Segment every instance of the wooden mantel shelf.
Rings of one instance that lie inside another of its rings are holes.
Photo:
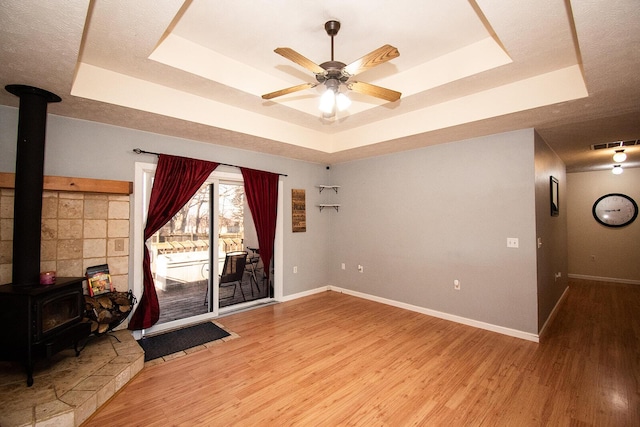
[[[50,191],[61,191],[78,192],[99,193],[120,194],[127,195],[132,194],[133,190],[133,182],[85,178],[78,178],[54,176],[44,176],[43,189]],[[4,173],[0,172],[0,188],[14,189],[15,185],[15,173]]]

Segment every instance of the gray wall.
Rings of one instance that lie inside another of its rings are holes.
[[[47,119],[45,175],[80,177],[116,180],[134,181],[134,162],[156,163],[156,156],[138,155],[132,152],[134,148],[239,165],[257,169],[288,174],[282,179],[284,183],[284,294],[289,295],[329,285],[328,258],[330,217],[311,208],[307,209],[307,233],[295,233],[291,232],[291,188],[307,189],[307,204],[312,207],[317,201],[315,185],[328,181],[326,166],[247,151],[144,132],[86,121],[50,115]],[[18,109],[0,106],[0,172],[14,172],[17,140]],[[298,267],[298,274],[292,274],[294,264]],[[133,193],[132,200],[137,196]]]
[[[568,189],[569,273],[574,276],[599,280],[610,280],[636,284],[640,284],[640,263],[637,256],[640,251],[640,217],[631,224],[621,228],[613,228],[602,226],[593,218],[592,207],[595,201],[602,196],[609,193],[622,193],[631,197],[640,205],[640,168],[626,169],[622,175],[613,175],[610,170],[592,172],[568,173]]]
[[[536,233],[541,242],[541,246],[537,249],[538,299],[538,328],[541,330],[568,285],[567,248],[567,182],[565,165],[557,155],[544,141],[539,135],[535,132],[535,181],[536,203]],[[550,176],[559,179],[559,216],[551,216],[550,196]]]
[[[133,148],[216,161],[289,174],[284,181],[284,296],[291,295],[331,285],[370,295],[537,335],[547,313],[557,300],[554,284],[546,283],[556,270],[566,272],[566,268],[552,262],[563,239],[554,237],[567,231],[537,221],[543,206],[548,206],[548,174],[562,175],[563,168],[556,158],[539,163],[536,156],[549,156],[548,147],[529,129],[424,148],[417,150],[335,165],[328,170],[322,165],[79,120],[49,115],[45,167],[45,174],[133,181],[135,162],[156,162],[155,157],[133,154]],[[14,172],[18,109],[0,106],[0,172]],[[291,233],[291,192],[293,188],[307,190],[307,232]],[[342,203],[339,212],[329,207],[322,212],[315,206],[320,203]],[[337,195],[331,190],[317,191],[318,184],[342,185]],[[551,244],[538,251],[535,239],[540,233]],[[510,237],[519,238],[519,249],[507,248],[506,241]],[[453,290],[453,280],[460,280],[461,290]],[[363,265],[364,273],[357,272],[357,264]],[[539,264],[536,257],[542,253],[545,258]],[[538,307],[538,292],[543,307]]]
[[[326,212],[332,219],[331,263],[329,267],[333,284],[347,289],[534,334],[538,333],[535,201],[534,186],[534,131],[530,129],[430,147],[422,149],[332,166],[332,184],[341,185],[340,192],[334,199],[342,204],[339,212]],[[507,237],[519,237],[519,249],[506,248]],[[458,279],[462,290],[455,291],[452,282]],[[357,264],[363,265],[364,273],[357,272]]]

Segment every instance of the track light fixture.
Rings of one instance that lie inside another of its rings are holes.
[[[618,149],[620,150],[616,150],[614,156],[613,154],[613,159],[616,163],[620,163],[625,161],[627,157],[628,156],[624,153],[624,149]]]

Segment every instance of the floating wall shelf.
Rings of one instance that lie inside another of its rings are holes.
[[[320,192],[321,194],[324,189],[333,189],[337,195],[339,187],[341,186],[338,185],[320,185],[316,186],[319,188],[319,194]],[[324,208],[329,207],[334,208],[338,213],[340,205],[341,204],[320,204],[316,206],[318,206],[321,213]]]
[[[336,193],[337,195],[338,191],[338,187],[339,188],[341,187],[337,185],[318,185],[319,191],[321,194],[323,190],[328,188],[333,189]]]
[[[337,211],[339,211],[339,207],[342,205],[336,204],[319,204],[318,206],[320,210],[321,213],[323,209],[327,207],[331,207],[335,209]]]

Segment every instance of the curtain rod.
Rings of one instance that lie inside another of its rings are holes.
[[[149,154],[159,156],[162,154],[160,153],[152,152],[143,150],[139,148],[135,148],[134,150],[133,148],[133,152],[137,154]],[[235,165],[224,163],[219,163],[219,165],[229,166],[232,167],[241,168],[243,167]],[[278,174],[278,175],[286,177],[288,176],[287,174],[279,173]]]

